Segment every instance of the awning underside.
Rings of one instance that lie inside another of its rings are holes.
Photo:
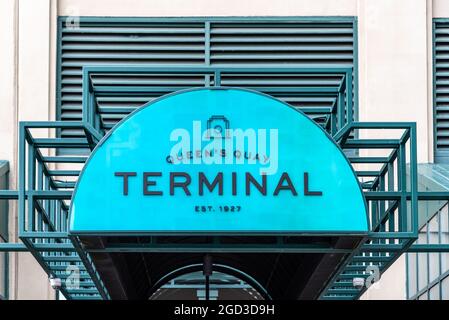
[[[91,256],[98,272],[113,299],[148,299],[162,284],[160,280],[177,269],[192,265],[201,265],[206,251],[211,255],[213,265],[223,265],[240,271],[254,279],[274,299],[317,299],[320,294],[347,256],[359,243],[362,237],[316,237],[285,237],[281,240],[277,237],[222,237],[218,240],[214,237],[84,237],[79,240]],[[257,252],[259,246],[266,248]]]

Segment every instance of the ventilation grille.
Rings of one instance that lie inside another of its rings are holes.
[[[81,77],[82,67],[88,65],[119,65],[144,64],[153,66],[162,65],[262,66],[271,67],[291,65],[315,66],[354,67],[354,24],[353,20],[335,22],[282,20],[262,22],[249,19],[242,22],[228,20],[224,22],[204,19],[196,21],[177,20],[169,19],[165,22],[157,22],[153,19],[136,19],[132,21],[114,18],[81,18],[80,29],[67,28],[64,24],[64,19],[60,19],[59,77],[58,116],[60,120],[81,121]],[[173,75],[169,76],[161,74],[148,76],[119,75],[97,76],[95,83],[117,85],[142,85],[148,88],[148,94],[102,96],[97,99],[98,106],[102,112],[103,127],[107,130],[134,109],[151,100],[168,93],[182,89],[213,84],[213,78],[199,76]],[[249,75],[228,75],[222,79],[222,85],[252,88],[272,95],[299,108],[322,107],[331,107],[334,102],[334,97],[319,95],[298,96],[289,92],[273,92],[272,88],[307,86],[318,84],[325,86],[332,86],[339,81],[338,76],[330,75],[319,77],[262,75],[257,77]],[[62,130],[61,135],[65,137],[78,137],[82,133],[72,130]],[[123,113],[115,113],[113,107],[120,107]]]
[[[435,137],[435,161],[449,161],[449,23],[436,20],[434,23],[434,86],[435,93],[434,106],[435,111],[434,115]]]

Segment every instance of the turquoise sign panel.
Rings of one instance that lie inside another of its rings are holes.
[[[305,115],[277,99],[253,91],[230,88],[209,88],[177,92],[145,105],[123,120],[102,139],[88,160],[79,178],[71,204],[70,229],[71,234],[180,234],[246,234],[367,233],[366,205],[358,180],[344,154],[323,129]]]

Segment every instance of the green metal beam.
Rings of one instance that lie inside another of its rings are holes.
[[[193,253],[197,252],[238,253],[338,253],[347,254],[352,252],[354,250],[348,249],[338,249],[327,246],[311,245],[277,244],[265,244],[261,245],[253,244],[225,244],[221,243],[215,244],[200,244],[196,245],[192,244],[159,244],[155,243],[141,244],[133,244],[110,244],[103,248],[99,249],[85,248],[86,251],[92,253],[106,252],[110,253],[119,252],[171,252],[186,252]]]
[[[24,252],[28,251],[28,249],[24,244],[20,243],[1,243],[0,241],[0,252]]]

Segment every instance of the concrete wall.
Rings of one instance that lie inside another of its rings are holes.
[[[259,0],[242,1],[238,0],[159,0],[58,0],[0,0],[0,43],[6,44],[0,47],[0,142],[0,158],[11,161],[11,187],[16,189],[17,149],[17,120],[50,120],[55,118],[56,22],[57,15],[106,16],[351,16],[358,16],[359,91],[360,121],[416,121],[418,125],[418,149],[420,162],[433,162],[432,108],[431,35],[432,17],[449,17],[449,1],[439,0]],[[46,277],[29,254],[10,254],[10,276],[11,299],[38,298],[45,299],[53,296],[53,292],[49,289]],[[401,299],[405,297],[405,270],[403,258],[382,277],[381,289],[368,291],[364,298],[392,298]],[[15,206],[10,221],[10,239],[16,239],[16,225]]]
[[[1,0],[0,8],[0,43],[5,44],[0,47],[0,117],[2,125],[0,127],[0,158],[10,161],[10,189],[17,189],[17,128],[18,121],[27,120],[51,120],[50,114],[54,114],[54,107],[51,103],[55,96],[55,89],[51,85],[55,68],[55,33],[52,29],[56,22],[56,1],[44,0]],[[30,253],[10,253],[9,276],[9,299],[54,299],[54,292],[48,284],[47,277]],[[17,209],[16,201],[10,201],[11,212],[10,216],[9,235],[10,241],[17,241]]]
[[[227,0],[227,1],[215,0],[127,0],[125,6],[121,0],[59,0],[58,13],[61,15],[71,15],[75,11],[84,16],[163,16],[238,16],[356,16],[357,0],[281,0],[277,1],[267,0],[249,0],[245,1],[237,0]]]
[[[371,286],[365,293],[361,298],[361,300],[402,300],[406,299],[406,262],[405,255],[403,255],[384,273],[383,273],[379,281]]]
[[[372,1],[368,0],[358,1],[359,41],[359,121],[416,121],[418,130],[418,162],[427,162],[433,159],[432,151],[432,128],[427,120],[432,106],[428,100],[427,83],[432,80],[428,78],[428,57],[426,1],[422,0],[401,0],[397,1],[383,0]]]

